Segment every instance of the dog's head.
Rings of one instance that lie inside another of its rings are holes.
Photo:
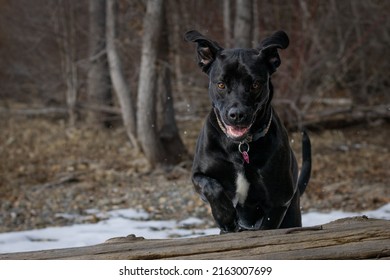
[[[209,77],[209,93],[218,118],[224,127],[227,135],[231,138],[237,140],[244,139],[249,132],[260,112],[264,112],[270,104],[272,97],[272,91],[270,81],[270,76],[274,73],[281,63],[278,53],[278,49],[283,49],[287,48],[289,41],[288,37],[285,32],[279,31],[262,41],[256,49],[224,49],[218,43],[207,38],[198,32],[199,31],[188,31],[185,35],[185,40],[197,43],[197,48],[198,64],[201,68]]]

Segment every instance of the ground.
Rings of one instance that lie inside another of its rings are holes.
[[[122,208],[144,209],[155,219],[184,219],[191,216],[207,219],[206,226],[214,226],[208,206],[194,193],[190,179],[191,161],[185,162],[168,171],[160,169],[152,170],[142,155],[136,153],[129,145],[122,127],[103,129],[80,124],[70,129],[64,119],[28,118],[19,116],[0,119],[0,232],[12,231],[61,225],[77,222],[97,222],[99,218],[86,209],[96,209],[103,211]],[[390,202],[389,154],[390,144],[390,123],[377,122],[369,125],[339,130],[331,130],[319,132],[311,132],[313,163],[312,178],[306,191],[301,200],[302,211],[328,211],[332,209],[355,211],[374,209]],[[190,152],[193,152],[196,137],[202,123],[200,119],[181,121],[179,124],[183,139]],[[300,163],[300,145],[301,137],[298,132],[291,135],[291,144]],[[85,215],[81,221],[78,214]]]

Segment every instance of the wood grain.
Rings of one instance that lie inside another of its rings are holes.
[[[249,231],[231,234],[207,236],[195,238],[154,240],[149,240],[133,236],[113,238],[102,244],[84,247],[28,252],[5,254],[0,255],[0,260],[13,259],[113,259],[119,260],[130,259],[383,259],[390,258],[390,221],[373,219],[363,216],[338,220],[318,227],[291,229],[283,229],[264,231]]]

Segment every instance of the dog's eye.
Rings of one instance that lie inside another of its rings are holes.
[[[218,82],[217,85],[218,88],[222,90],[226,88],[226,85],[222,82]]]
[[[261,86],[260,82],[256,81],[252,84],[252,89],[254,90],[258,90]]]

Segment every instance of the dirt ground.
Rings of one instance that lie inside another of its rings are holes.
[[[75,223],[97,222],[100,218],[91,213],[88,209],[103,211],[122,208],[144,209],[155,219],[184,219],[191,216],[207,219],[206,226],[213,226],[210,211],[194,192],[190,180],[191,161],[184,162],[170,170],[152,170],[144,158],[131,149],[122,128],[100,129],[83,125],[70,129],[64,120],[36,118],[13,117],[0,119],[0,232],[22,230]],[[313,163],[312,178],[306,191],[301,200],[303,212],[312,210],[327,211],[334,209],[353,211],[375,209],[390,202],[389,154],[390,146],[390,123],[378,122],[370,125],[345,129],[319,132],[311,132]],[[183,139],[192,153],[202,120],[186,120],[179,123]],[[300,133],[293,133],[291,137],[291,144],[300,162]]]

